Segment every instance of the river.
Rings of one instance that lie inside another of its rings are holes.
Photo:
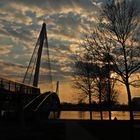
[[[61,119],[76,119],[87,120],[91,117],[89,117],[89,112],[87,111],[61,111],[60,118]],[[129,120],[129,112],[127,111],[111,111],[112,118],[113,120],[116,116],[117,120]],[[100,120],[100,112],[98,111],[94,111],[93,110],[92,115],[93,120]],[[135,111],[133,112],[134,118],[136,120],[140,119],[140,111]],[[109,118],[108,111],[103,111],[103,118],[104,120],[108,120]]]

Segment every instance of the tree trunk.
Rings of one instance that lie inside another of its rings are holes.
[[[109,120],[111,120],[111,105],[109,100],[108,110],[109,108]]]
[[[91,92],[89,90],[89,110],[90,116],[90,120],[92,120],[92,110],[91,97]]]
[[[109,99],[108,104],[109,116],[109,120],[111,120],[111,106],[110,101]],[[110,95],[109,94],[109,96],[110,96]]]
[[[132,103],[131,98],[131,94],[130,87],[128,82],[126,82],[125,86],[126,84],[126,88],[128,96],[128,102],[130,114],[130,120],[133,121],[134,119],[133,114]]]
[[[100,115],[102,121],[103,119],[103,114],[102,109],[102,105],[100,105]]]
[[[132,107],[131,96],[130,86],[128,82],[126,82],[125,86],[126,84],[126,86],[128,97],[128,101],[130,116],[130,140],[133,140],[134,136],[134,128],[133,130],[134,120],[133,111]],[[128,81],[128,80],[127,79],[127,81]]]
[[[102,105],[101,98],[101,88],[99,86],[99,101],[100,113],[101,120],[103,120]]]
[[[108,104],[109,116],[109,120],[111,120],[111,96],[110,98],[111,94],[111,90],[110,77],[110,70],[111,72],[110,64],[110,60],[108,60],[107,64],[108,62],[107,67],[108,72],[107,75],[107,88],[108,100]]]

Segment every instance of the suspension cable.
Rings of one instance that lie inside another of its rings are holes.
[[[50,77],[50,87],[52,91],[53,89],[53,84],[52,75],[51,64],[49,51],[48,42],[47,33],[45,31],[45,37],[46,41],[45,42],[47,50],[47,54],[48,62],[48,66]]]
[[[35,47],[30,60],[27,68],[22,82],[25,83],[25,81],[27,77],[28,72],[30,68],[32,61],[33,58],[36,51],[36,49],[38,45],[40,39],[39,37],[36,43]],[[35,62],[34,61],[34,63],[35,63]]]

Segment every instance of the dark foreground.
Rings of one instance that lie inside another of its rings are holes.
[[[76,120],[57,120],[39,121],[35,120],[37,121],[24,122],[24,123],[13,121],[14,122],[6,121],[1,121],[0,124],[0,140],[29,140],[27,139],[34,140],[138,140],[140,137],[140,121],[135,121],[133,124],[133,129],[132,129],[130,121],[112,120],[113,121],[104,120],[106,121],[102,121]]]

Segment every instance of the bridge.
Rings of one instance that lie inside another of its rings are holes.
[[[52,91],[47,91],[43,93],[41,93],[40,89],[38,86],[40,70],[41,58],[44,45],[47,49],[48,64],[48,68],[51,72],[50,65],[49,52],[48,47],[48,43],[46,29],[46,25],[47,24],[43,23],[38,39],[33,52],[22,82],[19,82],[7,79],[3,77],[0,77],[0,118],[14,118],[19,119],[24,116],[24,119],[32,119],[36,117],[40,117],[42,119],[55,119],[59,118],[60,112],[60,101],[58,96],[56,92]]]

